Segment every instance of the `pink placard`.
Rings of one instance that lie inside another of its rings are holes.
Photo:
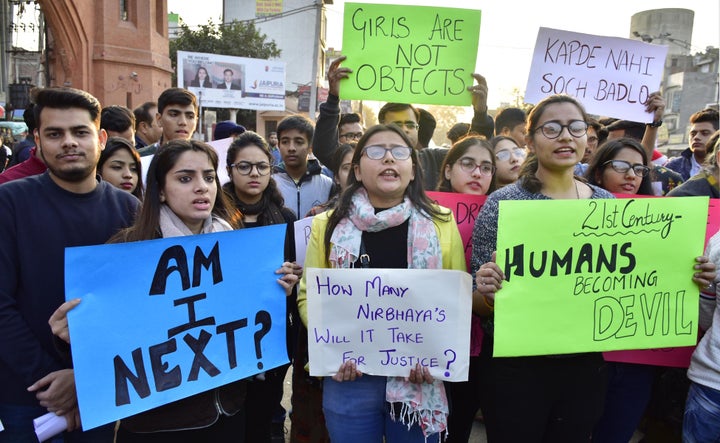
[[[470,261],[472,252],[472,234],[476,217],[487,198],[486,194],[482,196],[457,193],[439,192],[431,191],[426,194],[439,205],[449,208],[453,211],[465,249],[466,260],[468,272],[472,273]],[[476,356],[480,354],[484,334],[481,326],[481,322],[478,316],[472,315],[471,340],[470,356]]]
[[[709,240],[720,228],[720,199],[710,199],[709,203],[708,214],[708,218],[705,243],[706,245]]]
[[[456,193],[430,191],[426,194],[438,204],[447,208],[451,209],[455,217],[465,249],[466,261],[469,273],[470,271],[470,261],[472,250],[472,234],[476,217],[487,198],[486,194],[484,196]]]
[[[685,368],[689,367],[691,357],[696,346],[688,347],[641,350],[634,350],[620,351],[604,352],[603,356],[606,361],[642,364],[658,366],[674,367]]]

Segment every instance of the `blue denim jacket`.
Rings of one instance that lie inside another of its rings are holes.
[[[692,166],[692,159],[693,153],[690,148],[686,148],[680,155],[669,160],[665,167],[679,173],[682,177],[685,182],[690,178],[690,173]]]

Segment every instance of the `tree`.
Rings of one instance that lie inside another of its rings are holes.
[[[273,40],[267,41],[267,36],[259,32],[253,22],[239,22],[235,20],[228,24],[214,24],[210,19],[206,25],[202,25],[196,30],[192,30],[186,24],[181,23],[178,37],[170,42],[169,49],[171,62],[175,73],[177,68],[177,51],[198,52],[261,59],[270,59],[280,57],[281,51]],[[255,127],[255,110],[239,110],[237,122],[247,127]],[[217,111],[218,120],[227,120],[229,116],[229,109],[208,108]],[[173,73],[173,83],[176,83],[176,75]]]
[[[458,106],[429,105],[425,109],[435,117],[436,125],[432,139],[436,146],[440,146],[449,142],[446,135],[452,126],[457,123],[462,122],[470,123],[472,119],[472,114],[467,112],[466,108]]]

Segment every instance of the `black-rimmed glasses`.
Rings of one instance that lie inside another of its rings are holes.
[[[269,174],[271,169],[271,165],[267,162],[260,162],[254,163],[243,161],[229,165],[234,168],[235,168],[240,175],[250,175],[254,166],[260,176],[264,176]]]
[[[534,129],[534,131],[541,130],[544,136],[550,139],[558,138],[561,134],[564,128],[567,128],[570,135],[576,138],[581,137],[586,134],[588,126],[586,122],[581,120],[572,120],[567,125],[563,125],[558,122],[553,121],[547,122],[540,126]]]
[[[632,164],[626,161],[622,160],[609,160],[603,163],[603,167],[610,165],[612,169],[619,173],[624,174],[631,170],[632,170],[635,175],[639,177],[644,177],[648,174],[650,170],[647,166],[640,164]]]

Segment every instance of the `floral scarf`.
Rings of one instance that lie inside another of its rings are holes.
[[[180,236],[195,235],[185,224],[166,204],[162,204],[160,210],[160,228],[163,238],[176,237]],[[219,218],[213,216],[205,220],[201,233],[222,232],[232,230],[232,227],[225,221]]]
[[[433,222],[414,206],[407,197],[401,204],[376,214],[365,189],[361,188],[353,195],[348,217],[341,220],[335,228],[331,237],[330,263],[333,268],[349,268],[353,266],[359,255],[362,232],[376,232],[402,224],[409,218],[407,260],[410,268],[423,269],[442,269],[442,258],[440,246]],[[415,423],[419,424],[425,436],[445,431],[447,427],[448,403],[443,382],[436,379],[433,383],[409,383],[402,377],[387,377],[386,399],[391,405],[401,403],[400,420],[410,428]],[[395,411],[393,407],[390,412],[395,420]]]

